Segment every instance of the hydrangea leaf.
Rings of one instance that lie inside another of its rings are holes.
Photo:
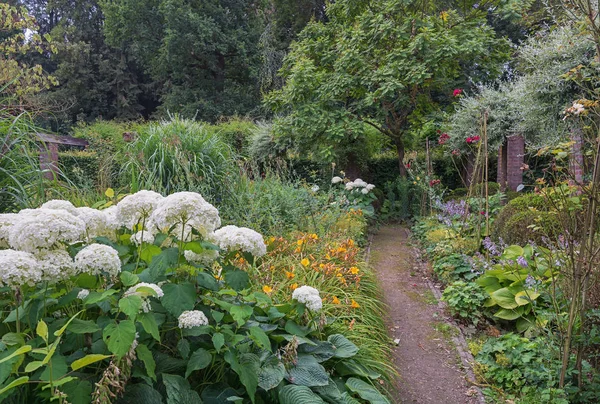
[[[183,283],[179,284],[169,283],[162,286],[164,296],[161,298],[161,302],[164,308],[175,317],[179,317],[182,312],[189,310],[193,310],[196,300],[196,288],[190,283]]]
[[[130,295],[120,299],[118,305],[120,310],[134,321],[140,310],[142,306],[143,302],[141,297],[137,295]]]
[[[259,347],[266,350],[271,351],[271,344],[268,335],[258,326],[250,327],[250,336]]]
[[[191,375],[192,371],[199,370],[206,368],[211,363],[212,359],[212,355],[206,350],[202,348],[197,349],[191,356],[188,362],[186,371],[185,376],[187,378]]]
[[[246,353],[237,355],[232,351],[228,351],[225,355],[225,361],[230,364],[232,368],[238,375],[242,384],[244,385],[248,394],[253,402],[257,387],[258,387],[258,374],[260,367],[260,360],[257,355],[250,353]]]
[[[130,320],[125,320],[118,323],[116,322],[109,323],[103,330],[103,339],[107,345],[108,349],[119,358],[123,357],[130,349],[132,344],[135,339],[136,330],[134,322]]]
[[[249,278],[248,274],[244,271],[240,270],[234,270],[230,271],[225,271],[225,280],[233,289],[237,291],[245,289],[249,286]]]
[[[140,313],[137,317],[137,321],[141,323],[145,331],[149,334],[156,340],[160,342],[160,336],[159,332],[158,325],[154,316],[153,313]]]
[[[230,313],[234,320],[240,326],[244,325],[248,319],[249,319],[253,312],[252,307],[245,305],[239,306],[235,305],[230,308]]]
[[[144,364],[147,375],[156,381],[156,373],[155,375],[156,363],[151,352],[145,344],[138,344],[136,351],[138,357]]]
[[[206,289],[214,291],[218,291],[219,289],[218,283],[216,279],[211,274],[204,272],[199,272],[196,278],[198,285]]]
[[[197,392],[191,390],[190,386],[187,380],[180,376],[163,373],[162,376],[167,393],[167,404],[196,404],[201,402],[200,398]]]

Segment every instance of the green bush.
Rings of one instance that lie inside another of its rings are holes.
[[[381,188],[375,188],[374,190],[378,196],[380,203],[379,215],[381,220],[406,220],[419,214],[420,204],[421,200],[420,197],[422,192],[407,179],[396,177],[396,179],[388,182]]]
[[[233,117],[225,121],[214,124],[206,124],[204,127],[208,133],[217,135],[234,150],[237,154],[247,156],[250,139],[257,127],[256,123],[252,122],[251,120],[237,117]]]
[[[561,227],[555,215],[548,211],[546,200],[542,196],[535,194],[525,194],[512,200],[502,209],[494,222],[494,226],[492,230],[492,236],[496,239],[502,238],[508,244],[525,244],[531,240],[537,243],[542,243],[542,236],[554,237],[559,235],[561,231]],[[534,230],[530,227],[534,225],[540,228]]]
[[[481,318],[481,309],[488,296],[484,289],[480,286],[472,282],[456,281],[446,288],[443,293],[442,298],[448,305],[450,313],[464,322],[471,322],[476,326]]]
[[[92,151],[68,151],[66,152],[59,152],[59,166],[64,175],[72,181],[78,188],[94,188],[98,186],[98,169],[99,171],[98,157],[97,153]]]
[[[446,283],[462,280],[472,280],[478,275],[472,271],[471,265],[467,260],[465,255],[461,254],[450,254],[452,255],[445,256],[435,261],[433,268],[435,273],[439,279]]]

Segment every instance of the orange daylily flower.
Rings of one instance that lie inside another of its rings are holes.
[[[306,267],[310,265],[310,261],[306,258],[305,258],[301,260],[301,264]]]
[[[298,288],[298,284],[296,283],[293,284],[289,287],[293,290],[297,289]]]
[[[338,305],[342,302],[336,297],[338,296],[334,296],[332,300],[332,303]]]
[[[352,298],[351,307],[357,309],[355,308],[360,308],[360,305],[353,299]]]
[[[265,284],[262,289],[264,293],[268,294],[272,293],[273,289],[270,286],[266,285]]]
[[[359,272],[361,270],[357,267],[352,267],[351,266],[350,271],[353,275],[357,275]]]
[[[285,271],[285,272],[287,279],[292,279],[296,276],[295,275],[294,273],[289,271]]]

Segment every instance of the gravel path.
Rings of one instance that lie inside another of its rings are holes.
[[[375,268],[384,296],[384,300],[389,307],[388,327],[392,339],[399,339],[398,345],[394,350],[394,361],[400,375],[395,399],[395,403],[450,404],[476,404],[481,402],[476,390],[466,382],[460,353],[455,344],[460,336],[456,327],[445,320],[445,316],[429,286],[427,278],[422,266],[417,261],[418,253],[409,243],[409,232],[405,227],[398,225],[389,225],[381,228],[372,241],[370,263]]]

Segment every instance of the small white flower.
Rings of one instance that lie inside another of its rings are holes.
[[[115,276],[121,272],[121,261],[116,250],[109,246],[101,244],[92,244],[79,251],[75,258],[75,265],[79,271],[93,275],[96,275],[105,272],[112,276]]]
[[[208,319],[202,311],[194,310],[191,311],[185,311],[179,316],[178,321],[178,325],[180,329],[191,328],[208,324]]]
[[[58,210],[56,209],[65,210],[73,215],[77,215],[76,213],[76,209],[77,209],[70,201],[64,200],[51,200],[41,205],[40,209],[47,209]]]
[[[152,283],[148,283],[142,282],[129,288],[123,295],[123,297],[134,295],[140,296],[142,299],[142,304],[141,311],[147,313],[151,311],[151,305],[149,297],[155,297],[159,299],[163,297],[164,293],[161,287]],[[138,290],[141,288],[146,288],[153,289],[154,293],[144,290]]]
[[[353,186],[356,188],[363,188],[368,186],[368,184],[363,180],[359,178],[358,178],[353,181]]]
[[[132,235],[130,240],[133,244],[138,246],[142,243],[146,243],[151,244],[154,242],[155,238],[154,234],[151,231],[147,230],[143,230],[145,231],[140,231]]]
[[[368,184],[366,187],[367,190],[370,191],[374,189],[375,187],[375,185],[373,184]]]
[[[291,297],[301,303],[305,304],[308,309],[313,312],[321,311],[322,307],[322,300],[318,290],[312,287],[304,285],[295,289]]]
[[[346,190],[351,191],[354,187],[354,182],[350,181],[345,184],[345,188]]]
[[[367,188],[363,188],[361,191],[361,193],[366,195],[367,193],[368,195],[369,191]]]
[[[88,239],[104,236],[110,236],[114,230],[109,226],[106,214],[102,211],[86,207],[82,207],[80,208],[76,208],[75,213],[76,216],[83,220],[86,226],[86,231]]]
[[[331,181],[332,184],[336,184],[342,182],[343,180],[342,178],[338,176],[334,176]]]
[[[319,191],[320,189],[320,187],[319,186],[315,184],[315,186],[314,184],[311,188],[311,191],[315,193]]]
[[[147,219],[155,209],[160,201],[164,199],[161,195],[153,191],[142,190],[127,196],[118,203],[116,207],[116,219],[120,226],[124,226],[132,231],[135,226]]]
[[[251,254],[257,258],[266,254],[266,246],[263,238],[261,234],[249,228],[228,225],[216,231],[211,237],[221,249],[229,251],[240,250]]]
[[[216,250],[207,249],[200,253],[196,253],[190,250],[184,250],[184,256],[188,262],[192,262],[207,266],[211,265],[219,256],[219,252]]]
[[[43,250],[38,253],[35,256],[39,263],[42,274],[42,280],[53,284],[69,278],[77,274],[77,270],[74,261],[66,250]]]
[[[8,242],[9,236],[9,231],[19,217],[17,214],[11,213],[7,213],[5,214],[0,214],[0,248],[8,248],[9,246]]]
[[[9,229],[9,244],[14,249],[33,253],[37,253],[41,250],[47,250],[57,248],[62,248],[66,244],[81,240],[85,234],[86,226],[83,220],[62,209],[36,209],[20,211],[18,219]]]
[[[0,285],[4,285],[12,287],[19,287],[25,284],[32,286],[41,281],[42,277],[42,272],[39,264],[37,260],[32,254],[25,252],[8,249],[6,250],[0,250]]]
[[[77,298],[81,300],[85,299],[89,294],[91,292],[87,289],[81,289],[78,293]]]

